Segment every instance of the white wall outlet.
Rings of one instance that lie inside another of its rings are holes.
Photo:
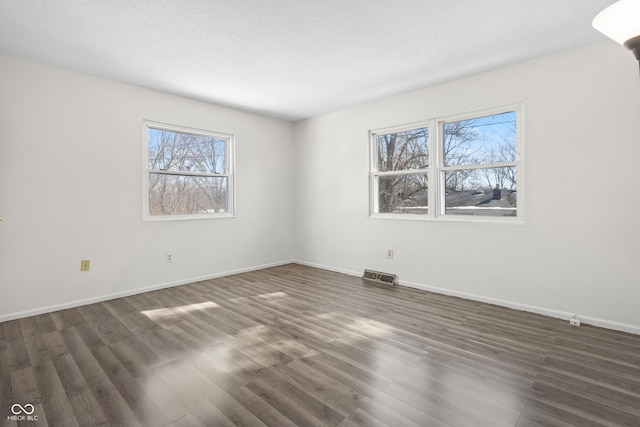
[[[387,249],[386,251],[386,255],[387,259],[393,259],[394,255],[394,253],[393,249]]]
[[[580,326],[580,321],[575,315],[569,319],[570,325],[575,326]]]
[[[171,252],[167,252],[166,255],[166,262],[169,263],[169,262],[173,262],[173,254]]]

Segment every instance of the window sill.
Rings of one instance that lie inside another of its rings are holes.
[[[235,219],[237,215],[229,213],[227,214],[212,214],[190,215],[163,215],[145,216],[143,219],[144,222],[153,222],[176,221],[206,220],[227,219]]]
[[[412,221],[433,221],[433,218],[425,214],[370,214],[369,217],[371,219],[393,220]]]
[[[469,215],[470,216],[463,216],[443,215],[436,217],[425,215],[413,215],[409,214],[405,215],[401,214],[370,214],[369,219],[393,220],[408,221],[435,222],[462,223],[482,223],[499,224],[522,225],[525,223],[524,218],[514,217],[485,217]]]

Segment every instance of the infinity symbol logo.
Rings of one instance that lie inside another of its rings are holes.
[[[20,406],[22,405],[16,403],[12,405],[11,410],[14,415],[18,415],[22,412],[23,412],[28,415],[30,415],[34,413],[35,409],[33,405],[31,404],[27,404],[23,406]]]

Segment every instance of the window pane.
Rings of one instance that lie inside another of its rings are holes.
[[[382,135],[377,135],[377,149],[378,157],[377,159],[378,171],[388,171],[418,169],[424,169],[428,167],[429,128],[422,128],[406,131]]]
[[[227,195],[228,179],[224,177],[181,176],[150,173],[149,178],[149,215],[174,215],[195,214],[228,213],[228,199]]]
[[[487,164],[502,162],[511,162],[516,160],[516,112],[507,112],[506,113],[453,122],[445,123],[443,131],[444,165],[449,166]]]
[[[227,139],[209,136],[189,134],[160,129],[149,128],[149,169],[156,170],[181,171],[224,174],[227,168],[226,163]]]
[[[515,167],[496,168],[464,170],[445,172],[445,213],[455,215],[513,216],[517,215],[516,192],[516,179],[517,171]]]
[[[426,214],[428,211],[428,186],[426,174],[412,174],[408,175],[381,176],[377,177],[378,189],[378,213],[409,214]]]

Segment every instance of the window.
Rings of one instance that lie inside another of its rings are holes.
[[[429,128],[425,127],[386,133],[374,134],[375,168],[373,175],[373,185],[375,189],[374,209],[376,213],[395,214],[426,214],[428,210],[428,175],[429,153]]]
[[[522,220],[522,191],[518,191],[522,175],[521,156],[520,106],[507,109],[493,110],[453,118],[435,119],[428,122],[396,129],[385,129],[371,132],[371,213],[373,217],[447,219],[463,218],[476,219]]]
[[[145,219],[181,219],[227,217],[233,215],[233,135],[146,121],[144,125],[145,153]]]

